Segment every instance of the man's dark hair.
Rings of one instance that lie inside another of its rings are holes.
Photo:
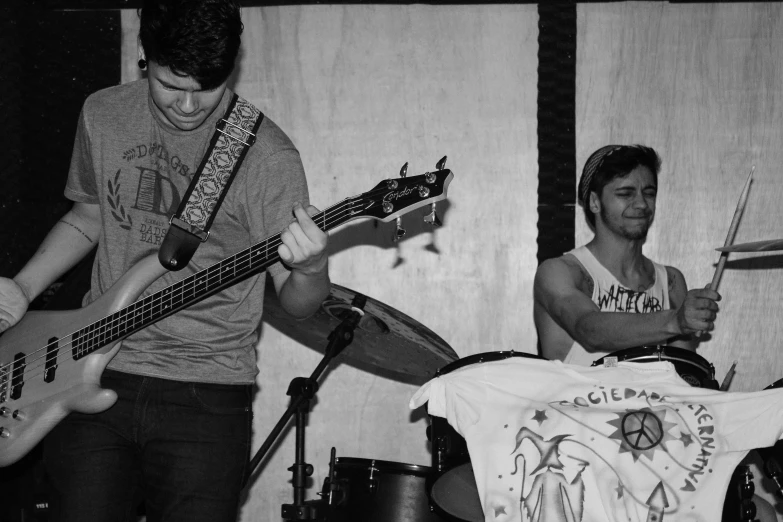
[[[652,173],[656,184],[661,166],[661,159],[654,149],[641,145],[608,145],[597,150],[589,157],[584,166],[578,189],[578,202],[584,209],[586,218],[591,227],[595,228],[595,215],[589,210],[589,196],[591,192],[596,192],[599,196],[605,186],[618,177],[623,177],[639,166],[647,167]]]
[[[239,50],[243,28],[239,5],[233,0],[145,0],[140,15],[139,37],[147,60],[169,68],[177,75],[188,76],[197,81],[203,90],[214,89],[226,81],[233,71]]]

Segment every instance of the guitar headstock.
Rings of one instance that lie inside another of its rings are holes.
[[[425,217],[425,221],[435,225],[441,224],[435,214],[435,203],[446,199],[448,186],[453,178],[453,174],[450,170],[443,168],[436,171],[414,176],[404,176],[405,167],[402,168],[401,177],[384,180],[369,191],[353,198],[354,203],[351,207],[352,217],[370,217],[384,222],[388,222],[416,209],[430,205],[432,209],[431,214]]]

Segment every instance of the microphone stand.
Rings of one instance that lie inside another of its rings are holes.
[[[250,462],[244,481],[246,486],[253,472],[285,427],[292,416],[296,415],[296,430],[295,463],[288,469],[293,475],[292,481],[294,498],[293,504],[283,504],[281,510],[283,520],[323,520],[325,509],[323,500],[305,501],[305,487],[307,477],[313,474],[313,466],[305,462],[304,454],[305,442],[305,431],[310,402],[315,397],[319,386],[317,380],[333,358],[352,342],[355,329],[364,313],[363,311],[367,297],[357,293],[351,303],[351,310],[338,326],[329,334],[324,356],[318,365],[309,377],[296,377],[290,383],[287,393],[292,399],[287,409]]]

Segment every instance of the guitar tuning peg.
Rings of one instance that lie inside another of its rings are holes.
[[[424,217],[424,222],[434,227],[438,227],[442,226],[442,223],[438,217],[436,211],[436,203],[431,203],[431,212]]]
[[[393,236],[393,240],[395,243],[399,241],[405,236],[406,232],[406,230],[402,228],[401,223],[401,217],[397,217],[396,220],[396,226],[395,235]]]
[[[402,167],[400,170],[400,177],[406,177],[407,173],[408,166],[408,162],[406,162]]]
[[[444,169],[447,158],[447,156],[445,156],[439,160],[436,164],[436,168],[439,170],[443,170]]]

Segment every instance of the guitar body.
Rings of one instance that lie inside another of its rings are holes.
[[[72,334],[79,329],[97,322],[106,316],[134,302],[146,288],[166,271],[160,264],[155,254],[139,261],[101,297],[84,308],[68,311],[29,311],[17,325],[0,336],[0,467],[13,464],[39,443],[54,426],[71,412],[96,413],[108,409],[116,400],[116,393],[99,387],[101,374],[120,347],[120,342],[110,342],[75,361],[72,349]]]

